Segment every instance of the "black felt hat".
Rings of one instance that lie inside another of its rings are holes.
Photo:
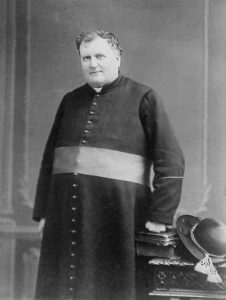
[[[203,273],[208,275],[207,280],[213,282],[222,282],[213,264],[225,261],[226,257],[226,225],[221,222],[211,218],[200,218],[189,215],[181,215],[177,220],[176,224],[177,230],[181,240],[185,246],[193,256],[197,258],[199,261],[195,266],[195,270]]]

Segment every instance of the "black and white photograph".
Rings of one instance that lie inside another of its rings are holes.
[[[226,299],[226,34],[226,0],[0,0],[0,300],[171,300]]]

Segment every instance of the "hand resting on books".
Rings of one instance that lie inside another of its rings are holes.
[[[167,228],[165,224],[154,222],[152,222],[148,221],[147,223],[146,221],[145,228],[149,230],[149,231],[156,232],[162,232],[166,231],[166,227]]]

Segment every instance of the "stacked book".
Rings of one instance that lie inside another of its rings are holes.
[[[181,242],[178,234],[176,228],[166,228],[168,229],[164,232],[156,233],[157,232],[144,231],[140,231],[135,234],[136,254],[138,255],[152,257],[167,258],[171,258],[173,259],[178,258],[178,253],[177,249],[180,248]]]

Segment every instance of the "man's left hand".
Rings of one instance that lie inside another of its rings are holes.
[[[166,231],[166,227],[167,228],[165,224],[154,222],[152,222],[148,221],[147,223],[146,221],[145,228],[149,230],[149,231],[156,232],[162,232]]]

